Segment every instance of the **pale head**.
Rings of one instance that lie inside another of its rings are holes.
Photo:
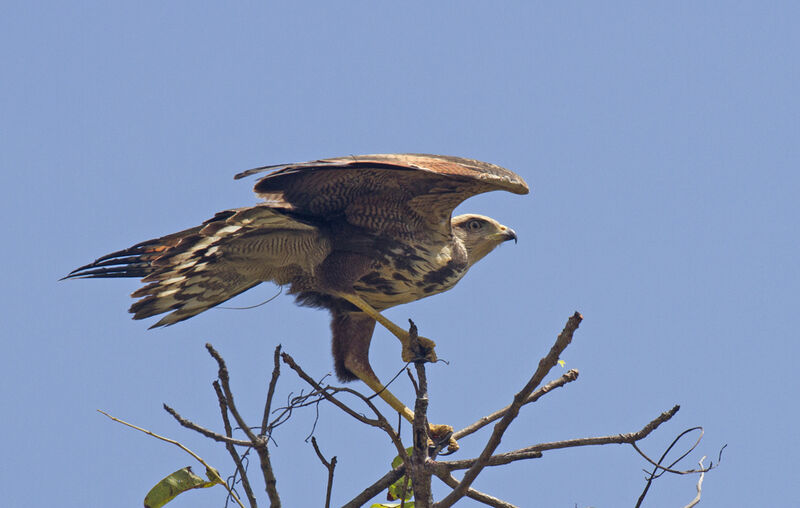
[[[468,256],[468,262],[470,266],[484,257],[500,244],[509,240],[517,241],[517,236],[513,229],[506,227],[490,217],[476,214],[465,214],[452,218],[451,223],[453,233],[465,246]]]

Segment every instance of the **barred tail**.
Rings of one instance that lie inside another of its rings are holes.
[[[129,248],[103,256],[95,261],[70,272],[64,279],[83,278],[107,278],[132,277],[141,278],[146,285],[130,295],[140,299],[129,308],[135,319],[142,319],[172,311],[150,328],[169,325],[189,318],[221,303],[262,282],[245,276],[223,262],[218,244],[225,237],[219,233],[225,226],[225,221],[237,211],[229,210],[220,213],[200,226],[137,244]]]
[[[139,299],[129,310],[137,320],[168,312],[154,327],[169,325],[189,318],[219,304],[264,281],[273,281],[280,285],[291,283],[297,277],[308,277],[331,250],[330,243],[313,224],[264,204],[251,207],[224,211],[197,227],[137,244],[130,248],[109,254],[71,272],[66,278],[94,278],[139,277],[145,285],[130,295]]]

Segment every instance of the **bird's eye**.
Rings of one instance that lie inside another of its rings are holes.
[[[476,231],[481,228],[481,225],[480,221],[476,220],[472,220],[468,222],[467,226],[469,230]]]

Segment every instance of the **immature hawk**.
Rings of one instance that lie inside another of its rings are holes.
[[[451,216],[454,208],[469,196],[498,189],[525,195],[530,189],[519,175],[498,166],[466,158],[419,154],[381,154],[324,159],[312,162],[261,167],[238,174],[236,179],[271,170],[257,181],[253,190],[265,201],[256,206],[222,211],[201,225],[109,254],[70,273],[66,278],[139,277],[147,284],[131,295],[140,299],[129,308],[135,320],[170,312],[153,326],[173,325],[217,305],[267,280],[287,287],[301,305],[328,309],[332,316],[332,346],[336,374],[342,382],[360,378],[411,422],[414,414],[385,388],[369,366],[368,351],[376,320],[401,339],[404,361],[412,360],[408,332],[382,316],[379,311],[451,289],[470,267],[504,241],[517,238],[514,231],[482,215]],[[431,360],[435,359],[432,340],[421,338]]]

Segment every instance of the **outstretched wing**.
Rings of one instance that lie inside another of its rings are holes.
[[[299,277],[310,276],[330,251],[330,241],[312,224],[264,205],[254,207],[223,211],[200,226],[138,244],[102,257],[90,264],[74,270],[65,278],[140,277],[146,285],[133,293],[132,297],[141,298],[129,308],[136,320],[172,311],[153,326],[164,326],[184,320],[219,304],[264,281],[286,284]]]
[[[271,206],[286,209],[298,214],[316,217],[331,217],[344,216],[351,224],[385,234],[410,235],[433,232],[450,236],[450,219],[453,209],[464,200],[473,195],[494,190],[504,190],[520,194],[529,193],[528,185],[516,174],[499,166],[467,158],[422,154],[378,154],[326,159],[311,162],[262,167],[249,170],[236,175],[236,179],[267,171],[273,171],[257,181],[253,190]]]

